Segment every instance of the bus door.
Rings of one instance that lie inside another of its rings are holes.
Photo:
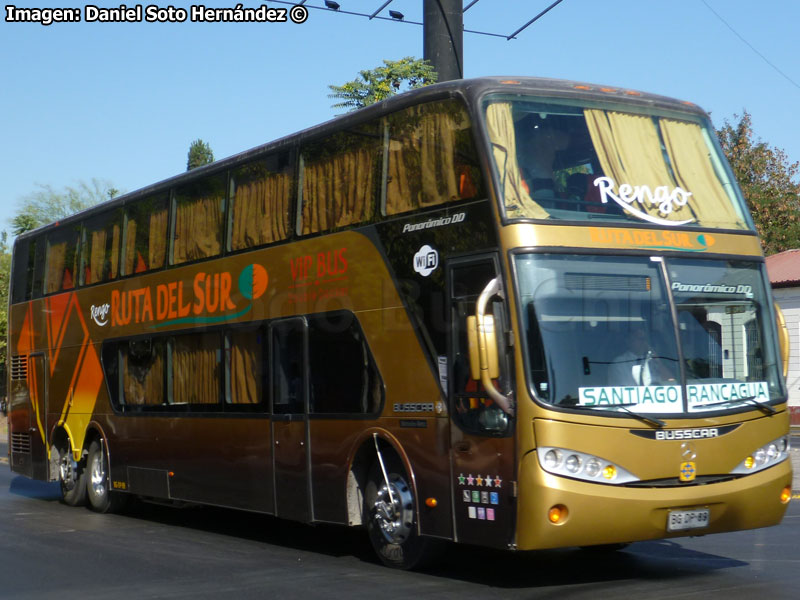
[[[307,324],[305,318],[292,318],[275,322],[270,325],[272,377],[272,429],[275,512],[278,517],[302,521],[312,521],[310,490],[310,461],[308,423]]]
[[[11,434],[11,449],[12,470],[32,478],[46,480],[48,476],[48,466],[46,442],[47,394],[47,376],[45,355],[39,352],[26,356],[14,356],[10,362],[11,370],[11,386],[9,402],[9,426]]]
[[[457,541],[505,547],[512,541],[515,513],[513,419],[491,400],[480,381],[473,379],[470,368],[467,319],[475,314],[477,300],[486,285],[499,274],[498,255],[490,254],[450,260],[447,269],[447,285],[449,297],[451,333],[449,337],[448,376],[454,521]],[[486,314],[493,314],[500,353],[501,375],[494,383],[501,392],[510,388],[510,357],[506,357],[504,338],[506,307],[500,299],[494,297],[487,306]]]

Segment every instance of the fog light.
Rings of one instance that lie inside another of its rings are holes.
[[[792,495],[792,491],[790,486],[786,486],[782,491],[780,495],[780,499],[781,503],[786,504],[791,500]]]
[[[568,514],[567,508],[562,505],[555,505],[549,509],[548,514],[548,518],[552,524],[557,524],[561,523],[565,521]]]

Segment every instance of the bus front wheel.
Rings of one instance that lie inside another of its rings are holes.
[[[125,498],[119,492],[112,492],[109,488],[108,460],[100,442],[96,440],[90,444],[87,462],[86,493],[90,508],[96,512],[101,513],[116,512],[121,508]]]
[[[441,541],[421,537],[417,534],[416,509],[413,493],[403,466],[395,456],[385,456],[386,478],[377,461],[372,465],[364,497],[367,528],[370,540],[376,552],[384,564],[393,568],[410,569],[422,566],[435,559],[441,548]]]

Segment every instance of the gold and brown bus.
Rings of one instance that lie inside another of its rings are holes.
[[[731,531],[778,524],[791,496],[784,334],[772,300],[756,231],[706,115],[693,104],[627,90],[549,80],[488,78],[445,83],[417,90],[115,199],[17,238],[14,249],[9,330],[10,462],[13,472],[60,483],[64,502],[110,512],[129,497],[231,507],[304,522],[364,526],[383,562],[413,568],[445,540],[519,550],[573,546],[618,546],[631,541]]]

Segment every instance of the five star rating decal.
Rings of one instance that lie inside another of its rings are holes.
[[[487,474],[485,478],[480,474],[475,477],[470,473],[468,476],[464,476],[461,472],[458,477],[459,485],[475,486],[482,487],[489,487],[502,488],[502,480],[499,475],[492,477]]]

